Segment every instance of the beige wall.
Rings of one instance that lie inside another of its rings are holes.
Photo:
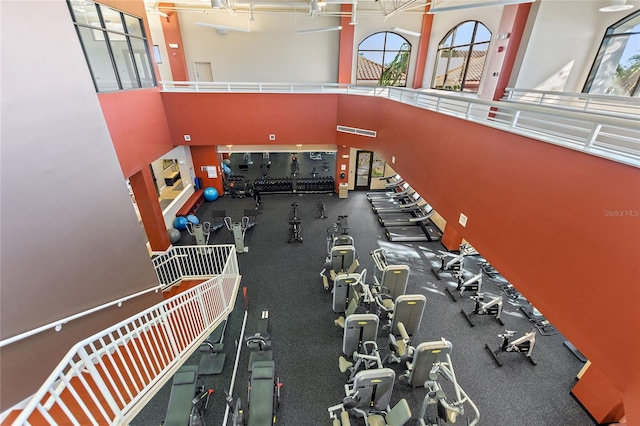
[[[1,338],[4,339],[156,285],[156,280],[146,248],[144,234],[138,223],[67,6],[64,1],[3,1],[0,22],[2,30],[2,60],[1,135],[2,143],[0,192],[1,196],[0,238],[1,262],[0,312]],[[51,332],[7,346],[0,351],[1,412],[22,400],[39,388],[72,345],[84,338],[160,301],[161,295],[152,295],[65,325],[59,333]]]

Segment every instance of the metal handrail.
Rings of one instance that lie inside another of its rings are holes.
[[[168,92],[194,92],[197,83],[198,92],[217,93],[315,93],[319,94],[334,93],[380,97],[459,118],[542,141],[547,142],[630,165],[640,168],[640,131],[637,120],[627,113],[621,113],[613,107],[605,112],[594,107],[596,99],[601,106],[608,97],[601,95],[584,95],[592,100],[586,109],[559,108],[525,102],[483,100],[472,96],[445,94],[431,90],[417,90],[393,87],[365,86],[331,83],[305,83],[197,82],[180,81],[176,82],[161,82],[162,90]],[[621,102],[619,97],[610,97],[618,99],[612,104],[617,105]],[[637,101],[629,100],[630,105]]]
[[[562,92],[516,88],[506,88],[502,100],[506,101],[527,103],[556,108],[560,108],[608,115],[619,116],[636,119],[640,119],[640,98],[597,94]]]
[[[131,421],[148,400],[168,381],[181,364],[223,320],[232,311],[240,281],[235,247],[230,246],[220,275],[162,302],[76,344],[67,354],[13,422],[16,425],[28,425],[43,420],[50,424],[126,424]]]
[[[60,331],[63,325],[75,320],[99,311],[116,305],[119,307],[125,302],[142,295],[152,292],[157,292],[161,290],[162,286],[156,286],[118,299],[72,315],[14,336],[0,341],[0,348],[48,330],[53,329]]]

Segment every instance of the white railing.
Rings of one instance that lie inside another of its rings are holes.
[[[35,424],[69,424],[78,425],[127,424],[151,398],[170,378],[188,356],[196,350],[199,346],[233,309],[240,281],[235,250],[231,245],[221,274],[197,286],[179,294],[76,344],[27,404],[13,424],[21,426]]]
[[[528,102],[496,101],[483,100],[468,96],[459,96],[430,91],[391,87],[360,86],[328,83],[251,83],[239,82],[227,83],[205,82],[161,82],[162,90],[169,92],[266,93],[337,93],[381,97],[496,128],[546,142],[551,143],[634,166],[640,168],[640,127],[637,120],[631,113],[635,99],[626,102],[632,107],[620,110],[625,103],[618,96],[607,111],[604,96],[592,95],[587,107],[578,109],[549,107],[548,103],[535,104]]]
[[[620,116],[640,120],[640,98],[616,96],[597,94],[560,92],[514,88],[507,88],[502,99],[504,101],[528,103],[538,105],[606,115]]]
[[[161,255],[153,258],[152,262],[160,285],[165,289],[179,282],[184,279],[208,277],[216,276],[221,274],[224,269],[231,267],[227,262],[231,252],[236,250],[233,245],[209,245],[205,246],[174,246]],[[238,274],[237,263],[234,270],[227,273]]]

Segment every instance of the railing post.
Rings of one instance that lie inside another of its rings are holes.
[[[103,397],[110,408],[117,417],[121,416],[121,409],[113,397],[111,392],[106,385],[102,376],[98,371],[94,363],[87,353],[85,349],[82,348],[78,350],[78,355],[82,361],[90,376],[96,384],[101,395]],[[91,389],[87,389],[87,392],[91,393]]]
[[[518,119],[519,119],[520,112],[518,109],[514,115],[511,123],[511,127],[514,128],[516,127]]]
[[[588,151],[593,145],[602,127],[601,123],[594,126],[594,127],[590,133],[588,138],[585,143],[584,148],[584,150]]]

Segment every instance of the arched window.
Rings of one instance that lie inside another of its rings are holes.
[[[491,39],[491,33],[486,26],[477,21],[466,21],[458,25],[448,32],[439,44],[431,88],[467,92],[477,92],[479,87]]]
[[[359,45],[357,69],[356,74],[356,84],[363,85],[398,86],[406,86],[407,77],[411,46],[409,42],[403,37],[395,33],[389,32],[381,32],[372,35],[363,40]]]
[[[636,11],[609,27],[606,32],[595,60],[588,77],[583,92],[598,94],[609,94],[619,96],[640,97],[640,11]]]

